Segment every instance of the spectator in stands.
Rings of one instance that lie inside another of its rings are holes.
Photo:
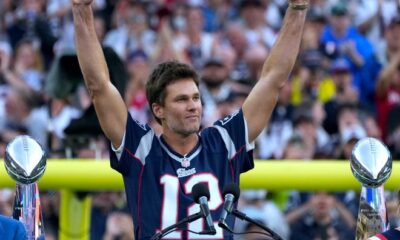
[[[238,209],[248,216],[254,219],[259,220],[272,230],[282,237],[284,239],[288,239],[290,232],[289,227],[286,222],[284,216],[282,212],[272,200],[267,200],[267,190],[247,190],[241,192],[241,204]],[[238,220],[235,224],[235,232],[244,232],[248,224],[244,221]]]
[[[18,135],[23,134],[27,134],[36,140],[46,149],[47,147],[47,134],[48,120],[46,116],[46,113],[39,109],[35,108],[37,105],[37,97],[34,92],[27,90],[13,87],[8,90],[5,105],[5,115],[0,116],[0,123],[1,135],[4,141],[8,142]]]
[[[130,240],[134,239],[133,227],[133,223],[131,218],[129,214],[121,211],[114,211],[107,217],[106,226],[106,230],[104,235],[103,240],[113,240],[117,239],[122,240]]]
[[[115,220],[120,219],[121,221],[125,219],[116,216],[110,219],[109,218],[112,212],[116,210],[117,206],[116,206],[119,201],[119,194],[116,192],[100,192],[93,194],[93,201],[91,213],[91,218],[90,239],[94,240],[103,239],[103,236],[109,234],[114,234],[114,226],[108,226],[115,224]],[[124,224],[120,223],[122,225],[127,225],[125,226],[121,226],[122,228],[125,227],[129,228],[133,230],[132,224],[129,225],[130,222]]]
[[[336,60],[331,64],[330,69],[331,74],[334,84],[335,89],[335,93],[333,97],[329,101],[324,104],[324,108],[326,113],[326,117],[323,125],[327,132],[332,135],[338,133],[337,118],[338,113],[338,109],[341,104],[348,103],[358,103],[358,91],[352,84],[352,76],[350,70],[350,65],[346,60],[341,58]]]
[[[145,4],[139,1],[129,1],[125,14],[124,22],[125,23],[112,30],[107,33],[103,42],[104,46],[108,46],[112,48],[118,54],[121,59],[126,59],[129,53],[136,50],[143,50],[147,55],[151,55],[153,52],[153,47],[156,40],[156,33],[150,29],[148,22],[148,16],[146,12]]]
[[[221,117],[223,117],[219,111],[218,104],[225,101],[229,99],[233,100],[234,95],[237,95],[237,93],[247,93],[251,90],[248,87],[236,82],[233,82],[229,77],[229,69],[222,57],[215,56],[206,60],[201,72],[201,79],[199,87],[202,94],[201,96],[204,107],[204,111],[203,126],[210,126],[217,120]]]
[[[331,138],[327,133],[323,127],[322,124],[325,118],[326,118],[326,114],[324,109],[322,103],[314,100],[315,101],[306,101],[299,105],[295,112],[295,121],[302,115],[310,116],[315,129],[315,135],[314,137],[316,142],[314,158],[322,158],[331,157],[334,150],[332,146],[332,142]],[[311,134],[304,133],[305,136],[304,139],[308,139]],[[297,117],[296,115],[301,115]]]
[[[389,26],[387,27],[387,31],[385,37],[387,41],[387,48],[386,52],[388,61],[381,72],[379,78],[377,82],[376,90],[377,118],[379,126],[383,132],[383,137],[384,141],[387,141],[387,137],[389,133],[387,127],[387,120],[389,112],[395,107],[400,105],[400,45],[398,40],[400,37],[400,16],[393,19]]]
[[[213,48],[212,53],[213,53],[211,58],[216,57],[221,59],[230,74],[233,70],[237,61],[238,61],[235,49],[221,37],[219,37],[215,39]],[[233,80],[232,79],[232,76],[229,74],[229,79]]]
[[[391,60],[396,56],[400,49],[400,44],[398,40],[400,36],[400,15],[398,14],[391,18],[389,22],[384,26],[384,33],[383,44],[380,45],[378,50],[377,53],[380,63],[384,66],[388,65]]]
[[[388,146],[391,151],[393,159],[400,159],[400,106],[397,106],[392,109],[391,110],[388,115],[387,128],[388,132],[387,141]]]
[[[129,111],[137,120],[143,123],[148,121],[150,113],[147,105],[148,105],[147,98],[146,100],[145,86],[147,79],[151,66],[151,62],[147,54],[142,50],[135,50],[129,54],[126,63],[129,78],[125,92],[125,101]]]
[[[360,116],[362,125],[365,130],[367,136],[382,140],[382,132],[378,125],[376,118],[372,113],[365,111],[361,111]]]
[[[303,150],[306,149],[306,144],[303,138],[300,134],[296,133],[294,133],[288,140],[285,147],[284,152],[283,159],[296,160],[311,160],[307,154],[307,153],[308,152]]]
[[[380,66],[375,58],[374,49],[370,42],[366,38],[359,34],[350,21],[350,14],[346,4],[339,0],[338,3],[334,4],[331,9],[330,23],[324,30],[321,36],[321,43],[323,51],[330,59],[334,60],[338,58],[344,58],[350,63],[350,70],[353,76],[352,83],[359,91],[359,101],[364,103],[374,111],[374,100],[373,91],[374,93],[376,79],[380,69]]]
[[[23,0],[20,5],[19,5],[15,15],[16,19],[7,27],[7,31],[10,42],[14,49],[17,47],[21,40],[27,38],[35,42],[35,47],[40,47],[40,52],[43,57],[44,65],[45,69],[48,69],[49,66],[54,57],[53,47],[57,39],[54,35],[46,18],[45,12],[44,10],[45,6],[45,2],[40,0]]]
[[[303,35],[302,44],[302,48],[303,50],[312,49],[318,49],[319,45],[320,37],[325,26],[327,22],[326,13],[321,9],[320,8],[311,6],[310,10],[308,11],[305,28],[304,30],[305,34]]]
[[[184,17],[187,8],[180,5],[179,4],[176,10],[172,16],[166,16],[158,21],[161,21],[159,25],[157,38],[153,53],[150,57],[154,63],[162,62],[171,59],[176,59],[189,64],[190,60],[185,51],[185,47],[188,41],[187,39],[186,30],[187,29],[185,17]],[[181,20],[175,20],[176,18]]]
[[[234,49],[237,61],[235,63],[232,72],[230,73],[232,80],[246,83],[248,78],[249,73],[246,62],[244,60],[244,56],[246,51],[250,46],[246,38],[243,34],[245,28],[238,22],[230,22],[227,26],[224,32],[225,37],[228,44]]]
[[[304,146],[305,146],[304,150],[306,158],[310,160],[314,158],[318,150],[317,139],[317,126],[313,118],[312,114],[310,110],[304,112],[304,108],[300,108],[295,111],[293,118],[293,123],[294,133],[300,135],[304,142]]]
[[[364,128],[361,121],[360,116],[360,112],[357,106],[352,104],[345,104],[339,107],[338,116],[338,121],[340,141],[338,148],[339,153],[338,158],[343,159],[350,160],[352,151],[354,146],[357,142],[359,140],[367,136]]]
[[[3,0],[5,1],[0,1],[0,16],[2,16],[0,19],[0,39],[3,40],[8,39],[7,35],[6,30],[9,24],[10,24],[14,21],[15,9],[19,3],[11,0]]]
[[[262,44],[269,48],[271,48],[274,43],[276,39],[276,35],[273,30],[268,24],[264,16],[265,15],[266,7],[262,0],[241,0],[239,8],[241,18],[243,21],[244,30],[244,34],[247,40],[251,45],[256,44]]]
[[[326,192],[315,192],[306,203],[286,215],[286,220],[291,226],[291,239],[296,240],[323,239],[354,239],[355,225],[356,221],[352,215],[342,203],[338,200],[337,200],[333,194]]]
[[[187,42],[183,47],[183,51],[184,51],[188,59],[191,64],[195,69],[200,70],[204,64],[204,61],[212,56],[212,52],[214,44],[215,37],[212,33],[208,33],[204,32],[204,19],[201,8],[196,6],[192,6],[187,9],[186,15],[186,19],[187,25],[186,32]]]
[[[42,57],[39,51],[31,40],[26,39],[19,42],[16,48],[15,52],[15,56],[13,64],[13,72],[16,78],[25,83],[26,87],[36,92],[41,92],[43,88],[44,73],[43,72],[44,69]]]
[[[1,94],[1,98],[2,98],[5,92],[8,85],[18,85],[25,86],[25,84],[21,81],[15,77],[10,68],[10,63],[12,59],[12,50],[11,46],[8,41],[4,40],[1,40],[0,43],[0,84],[2,87]]]
[[[376,47],[380,43],[382,34],[382,30],[381,25],[383,20],[382,13],[382,9],[383,5],[392,2],[392,0],[385,1],[373,0],[349,0],[347,2],[350,10],[352,14],[352,21],[359,32],[364,36]],[[388,16],[394,13],[394,10],[390,11],[386,11]]]
[[[220,1],[210,0],[212,1],[207,1],[202,5],[204,5],[202,9],[204,18],[204,30],[207,32],[215,32],[219,31],[225,27],[225,24],[227,20],[231,17],[232,13],[231,4],[227,1]]]
[[[383,0],[385,1],[377,0],[348,0],[346,2],[349,7],[351,11],[352,20],[360,33],[366,37],[373,45],[374,47],[381,45],[384,40],[382,36],[384,33],[384,26],[388,25],[394,16],[395,17],[398,13],[398,8],[399,4],[397,0]]]
[[[325,59],[321,52],[317,49],[307,49],[300,54],[300,65],[299,69],[298,74],[293,77],[292,84],[292,94],[291,98],[294,105],[298,105],[305,101],[309,101],[316,100],[323,102],[327,101],[333,96],[335,92],[334,85],[333,81],[326,75],[325,68]]]
[[[33,67],[36,61],[34,56],[32,56],[30,50],[28,46],[24,49],[23,45],[19,50],[17,55],[18,60],[13,61],[13,56],[11,47],[7,41],[2,41],[0,44],[0,83],[3,87],[1,91],[2,98],[6,94],[8,87],[16,87],[28,90],[32,89],[28,82],[30,78],[32,84],[35,85],[36,89],[40,88],[40,75],[39,71],[35,71]],[[32,68],[32,73],[26,68]],[[26,57],[28,59],[23,59],[22,56]],[[24,79],[20,78],[22,77],[27,77]],[[27,79],[27,81],[24,80]]]
[[[202,76],[200,84],[200,89],[202,93],[201,97],[204,105],[204,115],[203,121],[207,121],[202,124],[209,126],[214,122],[220,117],[217,106],[218,102],[225,101],[232,93],[232,88],[230,82],[228,69],[225,65],[222,59],[215,57],[206,60],[202,70]]]
[[[80,117],[82,113],[80,109],[76,107],[71,104],[71,99],[67,98],[50,98],[48,104],[49,108],[48,115],[49,124],[48,122],[48,137],[49,151],[56,156],[63,156],[64,151],[65,147],[65,137],[64,131],[70,123],[72,119],[76,119]]]

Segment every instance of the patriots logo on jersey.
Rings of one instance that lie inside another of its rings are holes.
[[[182,168],[178,168],[177,171],[178,178],[184,177],[192,175],[196,173],[196,169],[194,168],[188,169]]]
[[[239,112],[239,110],[236,111],[230,115],[221,120],[218,121],[220,121],[221,125],[225,125],[227,123],[236,116]]]
[[[147,130],[146,125],[147,124],[144,124],[135,119],[132,120],[135,121],[139,127],[141,127],[143,130]]]

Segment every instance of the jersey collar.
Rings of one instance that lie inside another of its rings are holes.
[[[162,135],[159,137],[159,141],[161,146],[171,158],[179,162],[183,165],[183,161],[189,161],[189,162],[193,159],[199,154],[202,149],[202,145],[200,143],[200,137],[199,135],[199,140],[195,147],[188,153],[184,155],[180,154],[175,151],[167,144]]]

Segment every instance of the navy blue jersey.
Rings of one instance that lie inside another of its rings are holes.
[[[369,240],[399,240],[400,238],[400,230],[398,229],[391,229],[389,230],[384,232],[376,235],[372,237],[369,238]]]
[[[123,152],[119,160],[115,153],[110,150],[111,166],[123,175],[128,205],[133,218],[134,224],[135,239],[149,239],[158,231],[165,228],[190,215],[200,211],[199,205],[194,202],[191,195],[192,186],[200,182],[207,183],[210,190],[209,206],[213,220],[216,224],[222,211],[223,200],[222,191],[225,185],[234,182],[239,184],[239,174],[254,167],[252,152],[254,145],[247,143],[247,127],[241,110],[215,123],[212,127],[206,128],[199,133],[199,142],[193,150],[184,156],[171,149],[161,136],[156,136],[153,130],[147,125],[140,124],[128,115]],[[231,239],[233,237],[224,232],[215,224],[218,233],[214,236],[198,235],[182,230],[175,231],[162,239]],[[205,224],[203,218],[187,225],[187,229],[197,232],[202,231]],[[233,216],[227,218],[229,226],[233,226]]]

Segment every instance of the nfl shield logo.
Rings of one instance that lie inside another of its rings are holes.
[[[186,168],[190,166],[190,161],[187,159],[182,159],[181,163],[182,167]]]

